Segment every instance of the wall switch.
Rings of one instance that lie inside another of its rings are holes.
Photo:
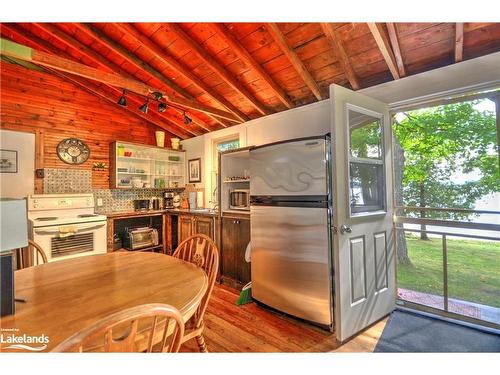
[[[102,198],[97,198],[97,206],[103,206],[103,202]]]

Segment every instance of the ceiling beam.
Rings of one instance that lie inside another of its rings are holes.
[[[160,122],[153,121],[149,116],[139,111],[134,111],[125,105],[125,107],[119,106],[128,112],[156,126],[168,131],[173,134],[183,139],[189,138],[192,135],[196,136],[202,133],[189,129],[181,128],[183,132],[180,132],[177,124],[168,120],[165,122],[168,124],[163,123],[164,119]],[[76,77],[50,69],[54,74],[58,75],[91,93],[102,98],[116,106],[116,98],[110,95],[96,85],[84,81],[84,79]],[[137,106],[144,104],[136,98],[128,95],[127,100],[133,103]]]
[[[151,124],[164,129],[181,138],[188,138],[194,135],[199,135],[199,132],[194,132],[178,125],[166,118],[162,117],[159,119],[151,118],[150,114],[147,116],[140,112],[131,110],[129,107],[118,107],[123,110],[150,123]],[[18,39],[25,40],[27,43],[47,52],[53,52],[54,47],[50,45],[46,41],[41,39],[25,30],[11,24],[7,25],[3,23],[2,28],[2,34],[10,38],[14,37]],[[116,97],[107,93],[101,88],[94,84],[90,81],[63,73],[53,69],[45,67],[44,69],[90,92],[111,102],[116,105]],[[130,99],[138,105],[143,103],[133,97],[129,96]],[[111,86],[110,89],[116,91],[117,94],[121,94],[121,91]],[[63,51],[60,50],[56,52],[63,56],[68,55]]]
[[[463,59],[463,47],[464,27],[464,23],[456,23],[455,30],[455,62],[461,62]]]
[[[221,105],[225,107],[239,118],[243,122],[249,120],[249,117],[231,103],[215,90],[211,88],[198,77],[187,67],[180,63],[161,48],[145,35],[139,31],[136,27],[131,24],[125,23],[114,23],[113,25],[122,32],[140,41],[142,47],[148,50],[151,54],[187,79],[194,85],[204,92],[210,97]]]
[[[290,47],[286,41],[285,37],[281,31],[276,23],[266,23],[266,28],[269,33],[273,38],[283,52],[287,57],[296,71],[312,92],[318,100],[322,100],[321,91],[317,83],[311,75],[302,61],[294,50]]]
[[[99,54],[65,33],[61,30],[51,24],[45,23],[36,23],[32,24],[67,46],[68,47],[75,50],[80,54],[84,56],[93,62],[99,67],[107,71],[118,73],[127,78],[135,80],[135,77],[128,73],[112,62],[104,58]],[[195,123],[203,129],[209,131],[203,121],[200,125],[195,116],[192,116]],[[159,116],[175,124],[175,121],[166,117],[167,113],[164,113]],[[183,129],[185,128],[184,123],[179,122],[179,126]],[[66,58],[73,59],[72,55],[66,54]],[[118,95],[121,95],[121,91],[118,91]],[[46,52],[52,51],[50,49]],[[58,54],[60,54],[59,50]]]
[[[386,23],[388,31],[389,37],[396,61],[397,66],[400,77],[406,76],[406,72],[402,56],[398,37],[396,28],[394,23]]]
[[[256,110],[264,116],[273,113],[267,108],[252,94],[234,77],[213,57],[192,38],[178,25],[170,22],[167,27],[202,59],[215,73],[231,87],[241,95],[248,101],[249,101]]]
[[[107,36],[102,32],[93,26],[88,24],[83,24],[75,23],[74,26],[87,35],[105,46],[139,69],[145,72],[165,85],[171,90],[189,99],[189,101],[184,101],[184,105],[191,109],[211,115],[237,122],[240,121],[238,117],[231,113],[204,105],[194,100],[190,93],[180,87],[166,78],[163,74],[154,69],[122,46]],[[173,95],[169,95],[169,101],[175,104],[177,96]]]
[[[321,23],[322,30],[329,41],[336,56],[343,68],[345,74],[351,86],[354,90],[358,90],[360,87],[360,85],[356,74],[340,41],[340,38],[334,29],[332,24],[328,23]]]
[[[89,24],[74,24],[78,30],[102,44],[103,44],[109,49],[124,59],[129,63],[165,85],[168,89],[173,90],[174,94],[177,93],[191,100],[196,103],[193,96],[188,92],[167,78],[161,73],[143,61],[138,57],[118,43],[110,38],[98,29]],[[205,121],[204,121],[194,114],[190,114],[194,122],[203,128],[208,131],[217,130],[208,126]],[[226,125],[216,117],[212,117],[214,114],[206,113],[218,123],[224,127],[226,127]]]
[[[153,92],[160,92],[168,103],[178,104],[183,107],[194,109],[201,111],[210,111],[210,113],[216,113],[222,117],[227,116],[234,118],[232,114],[205,106],[199,103],[193,102],[189,100],[170,96],[167,93],[135,80],[124,77],[118,74],[102,71],[77,62],[48,53],[33,49],[2,39],[2,44],[1,53],[5,55],[34,63],[73,74],[127,90],[138,94],[147,97]]]
[[[399,79],[400,77],[395,57],[391,47],[390,41],[383,28],[383,25],[378,23],[367,23],[368,26],[385,61],[392,75],[395,80]]]
[[[257,74],[260,79],[262,79],[284,105],[288,108],[293,108],[294,104],[286,93],[271,77],[244,47],[232,33],[221,23],[212,23],[208,25],[229,47],[243,62]]]

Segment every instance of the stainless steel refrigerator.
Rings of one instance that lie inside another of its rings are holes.
[[[261,303],[288,314],[325,326],[333,327],[333,272],[331,248],[331,216],[330,141],[328,136],[324,136],[276,143],[254,148],[250,151],[251,239],[251,259],[252,297]]]

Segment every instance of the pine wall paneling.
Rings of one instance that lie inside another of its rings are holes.
[[[109,167],[109,144],[116,140],[155,145],[155,130],[163,130],[139,118],[127,113],[118,106],[95,96],[80,88],[58,77],[1,61],[1,91],[0,102],[1,128],[36,133],[36,168],[75,168],[91,170],[94,162],[105,162]],[[82,165],[74,166],[62,162],[57,156],[56,147],[61,140],[70,137],[76,137],[87,143],[91,151],[90,159]],[[93,188],[109,188],[109,171],[105,171],[93,171],[92,176]],[[41,192],[41,180],[35,179],[36,192]],[[173,135],[166,132],[166,145]]]

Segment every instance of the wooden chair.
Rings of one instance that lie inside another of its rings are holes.
[[[208,288],[200,303],[200,304],[192,318],[186,324],[186,333],[182,341],[183,343],[195,337],[199,348],[200,352],[208,352],[208,350],[203,336],[204,324],[203,318],[213,289],[217,274],[219,265],[219,255],[217,247],[210,237],[204,235],[198,234],[190,237],[181,242],[175,251],[173,256],[196,265],[204,270],[208,277]]]
[[[22,269],[34,266],[35,265],[47,263],[47,258],[42,248],[32,240],[28,240],[28,247],[26,248],[17,249],[17,255],[19,260],[18,263],[18,269]]]
[[[70,337],[55,347],[51,352],[75,352],[94,351],[98,348],[105,352],[139,352],[137,342],[147,343],[146,352],[178,352],[184,332],[184,323],[181,314],[175,307],[164,304],[146,304],[129,308],[104,318]],[[115,328],[121,336],[117,338],[112,336]],[[149,319],[151,322],[141,330],[142,324]],[[161,333],[161,341],[157,340],[160,338],[159,333]]]

